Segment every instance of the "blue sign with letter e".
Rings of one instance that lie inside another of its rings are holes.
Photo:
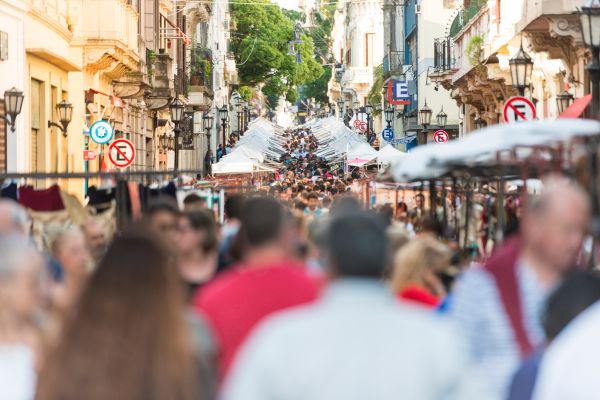
[[[382,132],[382,136],[384,140],[389,142],[393,140],[394,138],[394,133],[393,129],[389,128],[385,128]]]

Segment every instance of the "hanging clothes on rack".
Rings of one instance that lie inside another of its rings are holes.
[[[11,199],[15,201],[18,201],[18,187],[16,183],[12,182],[0,189],[0,198],[7,198]]]
[[[18,202],[25,207],[35,211],[55,211],[64,210],[65,208],[60,195],[60,190],[59,186],[55,184],[46,189],[41,190],[37,190],[30,186],[24,186],[19,188],[18,193]]]

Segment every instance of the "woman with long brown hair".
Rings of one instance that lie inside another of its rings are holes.
[[[138,229],[127,233],[113,243],[88,282],[75,311],[67,322],[57,348],[51,351],[40,375],[37,394],[38,400],[137,400],[187,400],[203,398],[202,377],[195,359],[189,330],[184,318],[185,300],[182,284],[170,253],[153,237]]]

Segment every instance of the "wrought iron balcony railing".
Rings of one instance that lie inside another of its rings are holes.
[[[189,68],[189,85],[193,87],[196,86],[202,86],[212,90],[213,84],[213,62],[211,50],[199,47],[191,48]]]
[[[453,51],[453,43],[452,38],[449,37],[445,38],[438,38],[434,40],[434,72],[442,72],[447,71],[453,69],[455,65],[455,61]]]
[[[403,71],[404,59],[404,51],[391,51],[384,56],[383,67],[384,77],[388,78],[393,75],[401,75]]]

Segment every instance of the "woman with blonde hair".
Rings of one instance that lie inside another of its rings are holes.
[[[418,303],[431,308],[437,307],[446,293],[443,285],[437,274],[444,271],[449,267],[452,254],[449,248],[429,234],[414,239],[402,247],[396,254],[393,261],[393,268],[391,284],[393,290],[400,299]]]

